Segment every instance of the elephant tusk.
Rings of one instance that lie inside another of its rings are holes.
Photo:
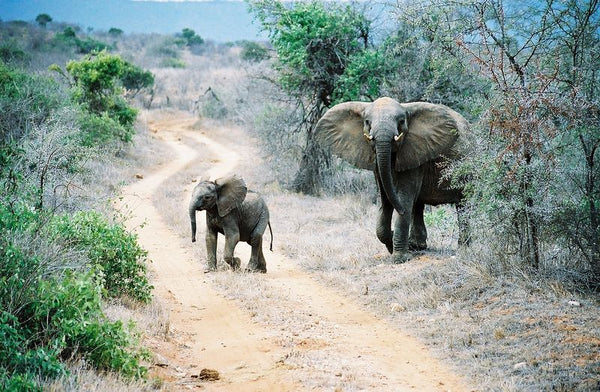
[[[404,134],[404,132],[403,132],[398,135],[394,136],[394,140],[397,142],[401,140],[403,138]]]
[[[371,141],[373,140],[373,136],[366,133],[364,133],[364,136],[367,141]]]

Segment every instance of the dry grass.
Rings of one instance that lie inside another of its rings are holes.
[[[70,374],[62,377],[44,385],[44,390],[50,392],[76,392],[80,391],[99,392],[134,392],[157,391],[164,390],[159,379],[151,382],[126,380],[112,373],[101,373],[92,369],[84,362],[79,362],[71,363],[68,368]]]

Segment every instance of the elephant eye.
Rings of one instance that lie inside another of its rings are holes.
[[[203,195],[203,200],[208,200],[212,197],[209,195],[205,195],[204,197]]]

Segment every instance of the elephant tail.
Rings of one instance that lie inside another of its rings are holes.
[[[269,220],[268,225],[270,232],[271,238],[270,247],[270,251],[273,251],[273,236],[272,229],[270,223],[270,222]]]

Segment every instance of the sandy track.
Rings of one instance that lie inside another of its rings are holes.
[[[251,315],[236,303],[222,297],[203,272],[204,264],[193,259],[190,248],[182,246],[181,239],[163,222],[151,196],[164,180],[194,161],[202,161],[203,155],[182,143],[189,138],[209,149],[220,158],[208,174],[215,178],[234,171],[239,158],[235,153],[197,131],[190,130],[195,118],[179,118],[158,122],[152,125],[164,143],[172,148],[177,158],[159,167],[149,175],[126,188],[121,204],[134,215],[127,225],[137,230],[141,244],[149,253],[155,293],[169,308],[171,332],[174,338],[164,344],[156,343],[153,349],[166,359],[170,368],[177,369],[178,377],[164,377],[174,389],[188,389],[192,384],[209,390],[246,391],[293,391],[306,389],[296,375],[280,361],[287,351],[277,343],[273,326],[264,326],[253,321]],[[369,390],[454,391],[469,390],[460,378],[452,373],[442,364],[430,356],[424,346],[384,321],[379,319],[336,291],[322,286],[284,257],[269,251],[266,281],[277,292],[284,293],[293,311],[308,314],[328,329],[326,333],[308,337],[307,341],[320,342],[315,348],[324,346],[352,360],[344,364],[358,374],[372,374]],[[220,371],[221,381],[200,382],[189,377],[199,373],[201,368],[211,368]],[[244,260],[249,258],[248,247],[239,246],[235,253]],[[193,183],[180,191],[190,193]],[[311,350],[310,344],[303,349]]]

